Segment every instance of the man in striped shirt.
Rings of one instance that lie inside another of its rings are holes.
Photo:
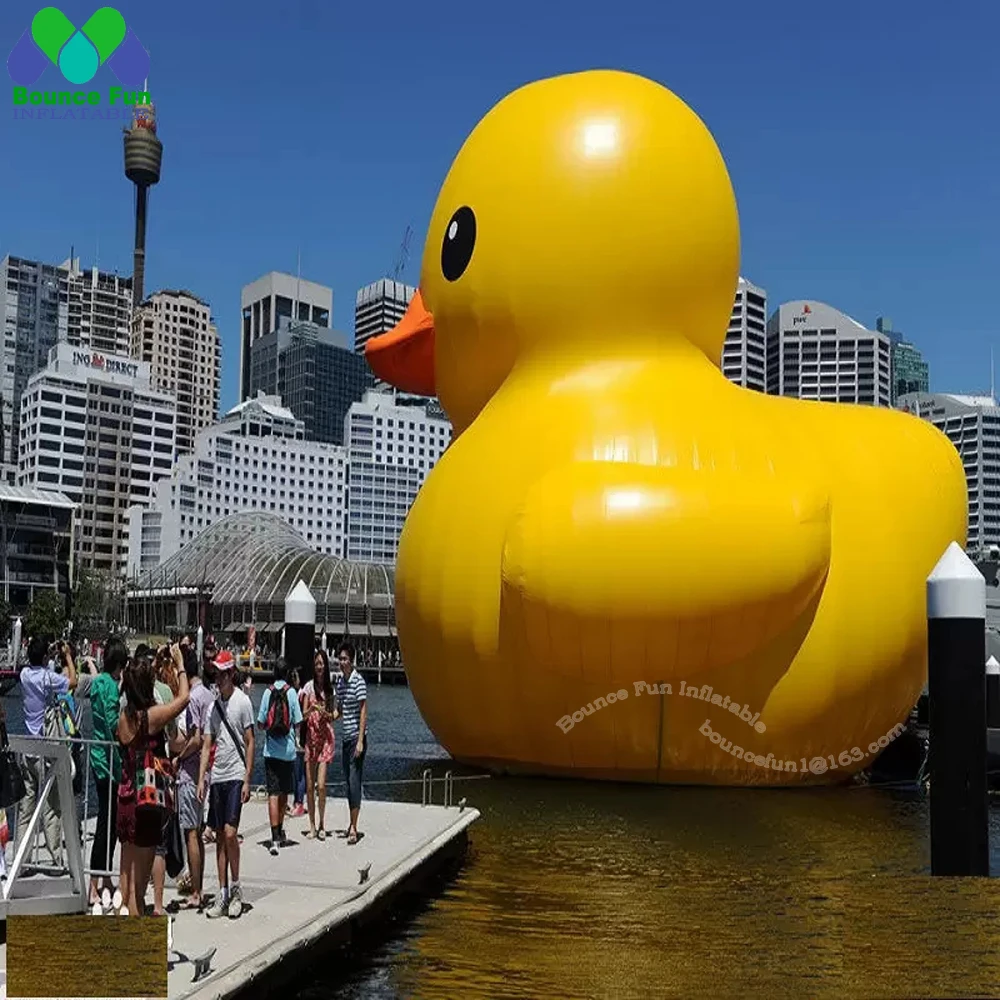
[[[342,759],[350,816],[347,843],[357,844],[358,836],[357,825],[361,801],[361,790],[363,767],[366,749],[367,699],[365,680],[354,667],[355,651],[351,643],[345,642],[338,649],[338,660],[342,674],[337,683],[337,699],[342,728]]]

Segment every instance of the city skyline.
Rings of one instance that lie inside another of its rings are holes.
[[[576,10],[572,33],[556,13],[534,11],[531,36],[516,33],[519,11],[493,29],[508,44],[504,59],[471,45],[481,14],[460,29],[440,10],[415,23],[387,12],[378,66],[351,51],[350,39],[366,30],[361,13],[310,6],[279,12],[251,2],[237,27],[242,49],[296,65],[295,81],[254,75],[254,60],[208,57],[209,40],[225,18],[210,9],[202,32],[185,31],[183,2],[166,11],[125,4],[122,12],[151,49],[151,91],[158,104],[169,169],[151,196],[147,287],[189,287],[212,304],[224,351],[223,409],[236,403],[238,332],[234,303],[242,283],[273,268],[302,275],[333,286],[337,309],[331,326],[351,330],[350,305],[358,288],[392,273],[407,224],[416,232],[404,282],[417,284],[424,228],[448,163],[474,123],[509,89],[534,78],[596,65],[617,65],[658,78],[692,104],[715,135],[729,166],[741,211],[744,274],[767,289],[771,303],[804,298],[826,302],[869,325],[875,316],[889,313],[929,360],[935,391],[985,390],[995,322],[986,302],[999,231],[990,172],[992,138],[976,126],[978,102],[998,70],[975,52],[999,15],[984,11],[981,25],[930,26],[885,4],[856,33],[850,19],[779,3],[732,35],[718,31],[718,11],[690,10],[682,22],[649,4],[626,3],[611,25],[588,4]],[[0,143],[19,152],[0,168],[4,188],[18,191],[0,233],[0,251],[31,259],[62,260],[73,246],[89,267],[131,273],[133,191],[121,171],[120,122],[28,122],[0,116]],[[452,58],[411,72],[414,30],[422,41],[447,38]],[[18,0],[0,11],[0,37],[19,37],[35,8]],[[73,198],[56,198],[68,158],[73,164]],[[241,94],[237,126],[217,94]],[[217,143],[219,123],[240,133],[239,143]],[[776,44],[785,55],[775,62],[760,57]],[[393,122],[388,147],[382,137],[387,114]]]

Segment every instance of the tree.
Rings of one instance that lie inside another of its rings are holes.
[[[24,624],[24,635],[29,636],[61,636],[67,622],[65,598],[55,590],[46,589],[38,591],[26,614]]]
[[[79,572],[73,593],[72,614],[75,629],[97,622],[106,622],[112,616],[113,594],[109,581],[98,572],[84,569]]]

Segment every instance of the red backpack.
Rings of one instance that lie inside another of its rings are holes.
[[[291,728],[291,714],[287,696],[289,689],[286,684],[279,689],[273,686],[269,687],[269,704],[266,719],[266,734],[277,739],[287,736]]]

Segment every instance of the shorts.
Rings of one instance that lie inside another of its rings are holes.
[[[264,757],[266,788],[268,796],[289,795],[294,794],[294,761],[268,757]]]
[[[226,825],[238,830],[241,815],[242,805],[242,792],[243,782],[238,780],[214,783],[210,786],[209,795],[208,827],[219,832]]]
[[[177,783],[177,805],[179,822],[182,831],[200,829],[204,821],[204,810],[203,803],[198,800],[196,783],[184,780]]]

